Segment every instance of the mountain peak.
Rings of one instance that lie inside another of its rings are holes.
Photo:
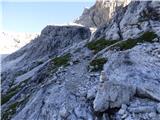
[[[129,4],[130,2],[130,0],[96,0],[96,3],[89,9],[84,9],[83,13],[76,21],[75,19],[75,23],[81,24],[88,27],[98,27],[109,21],[112,17],[115,11],[119,6],[123,6],[123,7]]]

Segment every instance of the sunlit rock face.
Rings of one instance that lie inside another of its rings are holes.
[[[156,32],[157,35],[160,35],[160,9],[159,11],[160,2],[156,1],[133,1],[127,6],[122,8],[118,8],[113,17],[111,21],[100,27],[94,34],[92,38],[95,40],[96,39],[104,38],[106,39],[115,40],[120,39],[120,40],[132,38],[136,38],[137,37],[141,34],[146,31],[151,31]]]
[[[112,17],[115,11],[119,6],[123,6],[123,7],[129,4],[130,0],[96,0],[96,2],[92,7],[88,9],[86,8],[81,16],[76,20],[75,19],[75,23],[81,24],[88,27],[98,27],[109,21]]]

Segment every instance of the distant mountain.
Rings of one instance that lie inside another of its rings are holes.
[[[75,23],[81,24],[87,27],[98,27],[109,21],[112,17],[116,9],[121,6],[123,7],[129,4],[131,0],[96,0],[96,3],[90,8],[89,9],[87,8],[84,10],[82,15],[76,20],[75,19]]]
[[[16,33],[10,32],[0,32],[0,43],[1,41],[0,46],[0,50],[1,48],[0,53],[1,54],[7,54],[15,52],[17,50],[28,43],[33,39],[39,35],[36,33],[18,33],[14,32]]]

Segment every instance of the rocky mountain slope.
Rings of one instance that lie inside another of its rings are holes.
[[[18,33],[4,32],[0,32],[0,36],[1,40],[0,49],[0,51],[1,49],[0,54],[9,54],[14,52],[28,43],[33,39],[39,35],[36,33]]]
[[[135,38],[145,31],[152,31],[156,32],[157,35],[160,35],[159,27],[160,21],[160,7],[159,9],[160,4],[157,0],[157,2],[142,2],[138,1],[136,2],[132,2],[127,6],[122,9],[121,8],[116,11],[114,15],[112,20],[108,23],[103,26],[96,31],[93,39],[98,39],[102,38],[116,40],[120,39],[124,39]]]
[[[87,27],[98,27],[103,25],[104,23],[109,22],[112,17],[112,16],[117,8],[126,6],[126,5],[130,3],[130,0],[96,0],[96,2],[92,7],[88,9],[89,8],[84,9],[83,13],[76,21],[75,19],[75,23],[81,24]]]
[[[41,35],[39,36],[19,50],[3,59],[2,64],[2,99],[1,103],[2,107],[2,120],[143,120],[160,120],[160,39],[159,35],[160,27],[160,12],[160,2],[156,1],[132,1],[128,6],[118,9],[110,22],[105,24],[101,27],[92,35],[89,28],[78,26],[48,26],[42,30]]]

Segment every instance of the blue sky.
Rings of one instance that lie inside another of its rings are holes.
[[[68,23],[71,21],[72,21],[81,15],[85,7],[89,7],[93,5],[95,0],[76,0],[67,0],[56,0],[49,0],[46,2],[45,2],[41,0],[32,0],[25,1],[27,0],[16,0],[18,1],[11,0],[7,0],[2,2],[1,1],[1,6],[0,10],[2,14],[2,29],[3,31],[16,32],[40,32],[46,25],[51,24],[61,24]]]

